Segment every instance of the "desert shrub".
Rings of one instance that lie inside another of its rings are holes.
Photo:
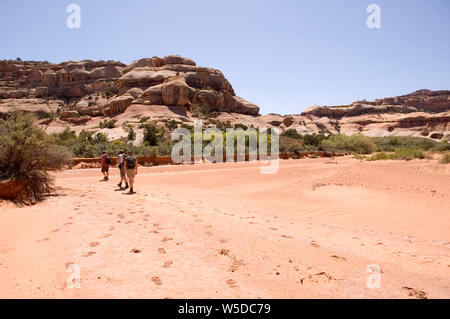
[[[101,121],[99,125],[100,128],[106,128],[110,129],[115,128],[115,121],[113,120],[103,120],[105,121]]]
[[[287,130],[283,132],[279,135],[284,136],[294,139],[298,139],[298,140],[302,139],[302,135],[297,132],[297,130],[293,129],[287,129]]]
[[[210,118],[214,118],[218,116],[218,112],[215,112],[211,111],[210,106],[207,104],[191,104],[190,107],[191,113],[192,111],[192,116],[205,119]]]
[[[392,156],[391,156],[385,152],[381,152],[373,155],[366,159],[369,161],[384,160],[393,159]]]
[[[326,138],[325,135],[321,134],[313,134],[311,135],[307,134],[302,136],[302,141],[304,145],[306,145],[319,146],[324,139]]]
[[[150,146],[157,146],[159,141],[164,134],[164,131],[158,128],[155,124],[151,123],[152,124],[146,124],[144,127],[144,142],[145,142]]]
[[[127,139],[131,141],[131,140],[135,140],[136,138],[136,134],[133,128],[131,127],[129,127],[128,130],[128,134]]]
[[[353,155],[354,160],[355,159],[357,159],[361,160],[361,161],[366,159],[366,156],[357,154],[355,155]]]
[[[321,141],[321,145],[324,150],[331,151],[342,151],[354,153],[359,154],[369,154],[377,150],[377,146],[370,137],[367,137],[361,134],[354,134],[350,136],[345,135],[341,134],[332,135],[325,139]]]
[[[367,160],[371,161],[382,160],[411,160],[417,158],[417,159],[421,159],[425,158],[425,157],[424,153],[420,150],[415,148],[407,148],[403,147],[401,148],[397,148],[394,153],[390,153],[382,152],[375,154],[368,158]]]
[[[20,195],[19,200],[32,202],[42,200],[44,195],[52,191],[52,179],[47,172],[61,170],[64,165],[70,164],[71,158],[70,153],[63,148],[55,144],[53,139],[48,136],[43,130],[33,124],[33,116],[19,113],[14,113],[5,120],[0,120],[0,179],[5,180],[12,179],[22,181],[27,184]]]
[[[450,151],[450,145],[448,141],[446,140],[445,140],[441,142],[435,147],[435,150],[440,151]]]
[[[449,164],[450,162],[450,152],[448,152],[444,154],[440,161],[441,164]]]
[[[178,126],[177,122],[173,119],[169,121],[164,124],[168,130],[172,131],[176,129]]]
[[[414,148],[422,150],[428,150],[436,148],[438,145],[438,143],[432,140],[427,138],[415,137],[410,137],[392,136],[390,137],[376,137],[372,138],[372,139],[381,151],[392,152],[399,148]]]
[[[38,115],[38,119],[52,119],[56,118],[56,114],[52,112],[44,112],[46,113],[42,113]]]
[[[146,123],[149,118],[147,117],[142,117],[139,119],[139,123],[142,123],[140,124],[145,123]]]
[[[394,159],[407,160],[411,160],[416,158],[421,159],[425,158],[424,153],[420,150],[413,148],[398,148],[394,153]]]

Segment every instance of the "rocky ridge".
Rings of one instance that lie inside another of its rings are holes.
[[[69,61],[58,64],[30,61],[0,61],[0,115],[17,110],[36,113],[41,119],[37,122],[49,132],[60,131],[67,127],[80,131],[84,129],[99,131],[99,122],[111,118],[117,124],[115,129],[103,129],[112,138],[119,138],[127,135],[122,125],[134,125],[140,135],[137,124],[142,117],[158,122],[171,121],[190,123],[199,118],[197,108],[202,107],[215,116],[203,118],[204,124],[211,125],[222,123],[252,125],[256,127],[276,127],[282,130],[295,129],[301,134],[324,133],[338,133],[351,134],[360,132],[369,136],[418,136],[441,140],[450,138],[450,91],[440,91],[420,90],[406,95],[369,101],[357,101],[349,105],[335,106],[312,106],[300,114],[282,116],[277,114],[260,115],[258,106],[237,96],[229,82],[219,70],[197,66],[193,60],[175,55],[157,57],[140,59],[127,65],[116,61]]]

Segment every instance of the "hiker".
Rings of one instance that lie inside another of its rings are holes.
[[[111,163],[111,159],[109,155],[108,155],[106,151],[104,151],[102,152],[101,163],[101,172],[103,173],[104,177],[103,181],[108,181],[109,179],[109,167]]]
[[[125,186],[124,188],[125,190],[129,188],[128,181],[126,175],[125,162],[126,156],[123,150],[122,149],[119,153],[118,157],[119,161],[119,167],[118,165],[120,172],[120,182],[118,185],[118,187],[122,189],[122,184],[123,180],[125,182]]]
[[[134,154],[130,151],[124,162],[125,162],[125,167],[130,187],[129,195],[134,193],[134,187],[133,189],[135,176],[137,173],[137,169],[138,165],[137,158],[132,155]]]

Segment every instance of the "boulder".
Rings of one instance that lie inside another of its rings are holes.
[[[12,180],[1,180],[0,183],[0,198],[3,199],[10,200],[14,200],[18,198],[20,196],[26,185],[26,183],[22,181]]]
[[[121,96],[117,96],[112,98],[102,107],[101,111],[103,114],[108,116],[120,113],[122,113],[130,106],[134,99],[132,95],[128,93]]]
[[[80,116],[81,115],[77,112],[79,111],[71,110],[65,110],[60,113],[60,117],[61,119],[76,118]]]

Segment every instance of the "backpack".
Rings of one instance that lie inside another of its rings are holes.
[[[131,156],[126,157],[127,169],[134,169],[136,166],[136,158]]]
[[[106,164],[111,164],[111,159],[109,155],[106,157]]]

